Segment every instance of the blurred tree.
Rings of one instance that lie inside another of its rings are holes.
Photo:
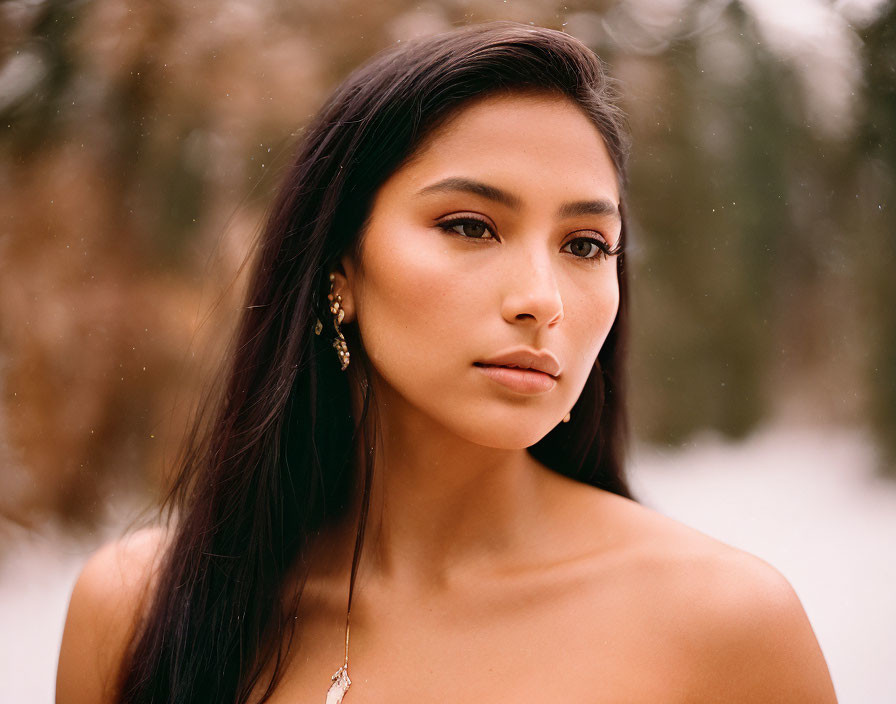
[[[857,215],[870,212],[866,189],[858,189],[853,176],[858,155],[848,117],[831,115],[825,125],[814,119],[801,62],[785,62],[765,40],[756,16],[741,3],[691,3],[677,19],[675,32],[639,56],[614,43],[607,47],[626,82],[634,135],[631,198],[637,225],[633,262],[636,335],[633,371],[635,422],[644,436],[656,442],[678,444],[696,429],[708,427],[739,437],[770,414],[796,416],[812,423],[863,422],[869,397],[881,400],[881,390],[864,382],[866,341],[875,337],[873,318],[863,301],[882,292],[883,283],[871,284],[862,253],[876,237]],[[813,88],[822,93],[843,89],[833,81]],[[861,123],[861,103],[854,106]]]
[[[830,7],[819,15],[836,27],[866,74],[855,99],[857,127],[818,119],[811,102],[810,60],[769,43],[754,2],[499,2],[495,0],[341,2],[139,2],[135,0],[8,0],[0,5],[0,221],[0,494],[5,514],[89,524],[101,519],[111,491],[158,486],[192,403],[203,386],[215,382],[213,361],[228,338],[240,300],[239,267],[250,253],[267,204],[300,130],[335,83],[375,51],[392,43],[466,23],[502,18],[565,29],[595,48],[621,80],[634,136],[631,187],[634,328],[634,427],[641,438],[676,444],[704,426],[740,437],[770,414],[790,413],[815,422],[862,422],[871,411],[882,438],[895,444],[891,430],[896,413],[896,327],[891,302],[894,298],[892,226],[887,224],[894,188],[894,6],[891,1],[859,35]],[[841,96],[850,84],[832,81],[815,93]]]
[[[870,346],[867,383],[872,390],[871,417],[887,451],[887,466],[892,469],[896,464],[896,305],[896,272],[896,223],[893,216],[893,207],[896,202],[896,3],[890,2],[880,16],[863,31],[865,79],[864,83],[865,117],[859,136],[858,156],[857,193],[862,195],[853,225],[856,230],[867,233],[871,243],[862,253],[862,271],[867,273],[868,291],[867,311],[872,327],[868,339]]]

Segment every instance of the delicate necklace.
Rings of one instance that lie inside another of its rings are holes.
[[[347,611],[346,624],[345,653],[344,663],[331,678],[332,683],[327,693],[326,704],[340,704],[351,683],[347,670],[348,664],[349,632],[349,625],[350,607]]]
[[[352,596],[355,584],[355,571],[357,567],[357,541],[355,545],[356,550],[355,557],[352,561],[352,569],[348,587],[348,603],[345,608],[345,658],[342,662],[342,666],[330,677],[330,687],[327,691],[327,704],[340,704],[351,683],[348,674],[348,634],[352,610]]]

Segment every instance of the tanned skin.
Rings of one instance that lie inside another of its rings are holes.
[[[477,100],[430,136],[417,158],[391,176],[376,196],[359,263],[344,257],[335,274],[347,325],[358,324],[376,373],[373,380],[382,427],[368,536],[352,606],[348,704],[476,702],[542,704],[561,702],[622,703],[830,704],[837,702],[828,669],[804,609],[788,581],[769,564],[619,496],[568,479],[540,464],[526,450],[549,432],[575,404],[615,317],[620,299],[615,260],[600,257],[590,238],[614,247],[620,235],[619,185],[601,134],[574,103],[557,96],[508,95]],[[146,589],[163,536],[150,532],[104,548],[89,561],[74,588],[60,656],[57,704],[112,704],[114,694],[107,685]],[[270,704],[323,701],[332,674],[343,662],[345,611],[355,526],[348,520],[321,534],[298,616],[297,639]],[[516,344],[551,350],[563,367],[555,387],[541,394],[520,394],[489,379],[474,363]],[[465,190],[424,189],[449,178],[480,182],[511,196],[502,201]],[[586,200],[613,206],[598,212],[560,217],[561,204]],[[483,221],[444,227],[457,216]]]

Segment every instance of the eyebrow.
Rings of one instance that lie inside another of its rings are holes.
[[[520,198],[500,188],[478,181],[461,177],[451,177],[425,187],[416,194],[421,195],[439,192],[453,192],[457,191],[471,193],[504,205],[510,208],[519,209],[523,203]],[[561,218],[588,215],[612,216],[621,220],[618,208],[612,201],[605,199],[564,202],[559,208],[557,216]]]

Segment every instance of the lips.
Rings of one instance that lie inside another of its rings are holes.
[[[476,366],[488,377],[494,381],[516,392],[529,395],[544,393],[553,389],[557,385],[557,380],[549,374],[528,368],[511,367],[499,365],[476,364]]]
[[[556,357],[548,350],[538,350],[528,347],[519,347],[506,350],[492,357],[475,363],[476,366],[486,366],[512,368],[541,372],[550,376],[555,379],[559,377],[561,370],[560,364]]]
[[[504,369],[514,369],[527,372],[533,372],[543,374],[547,373],[536,369],[529,367],[524,367],[513,365],[499,365],[493,364],[475,363],[475,366],[495,368]]]

